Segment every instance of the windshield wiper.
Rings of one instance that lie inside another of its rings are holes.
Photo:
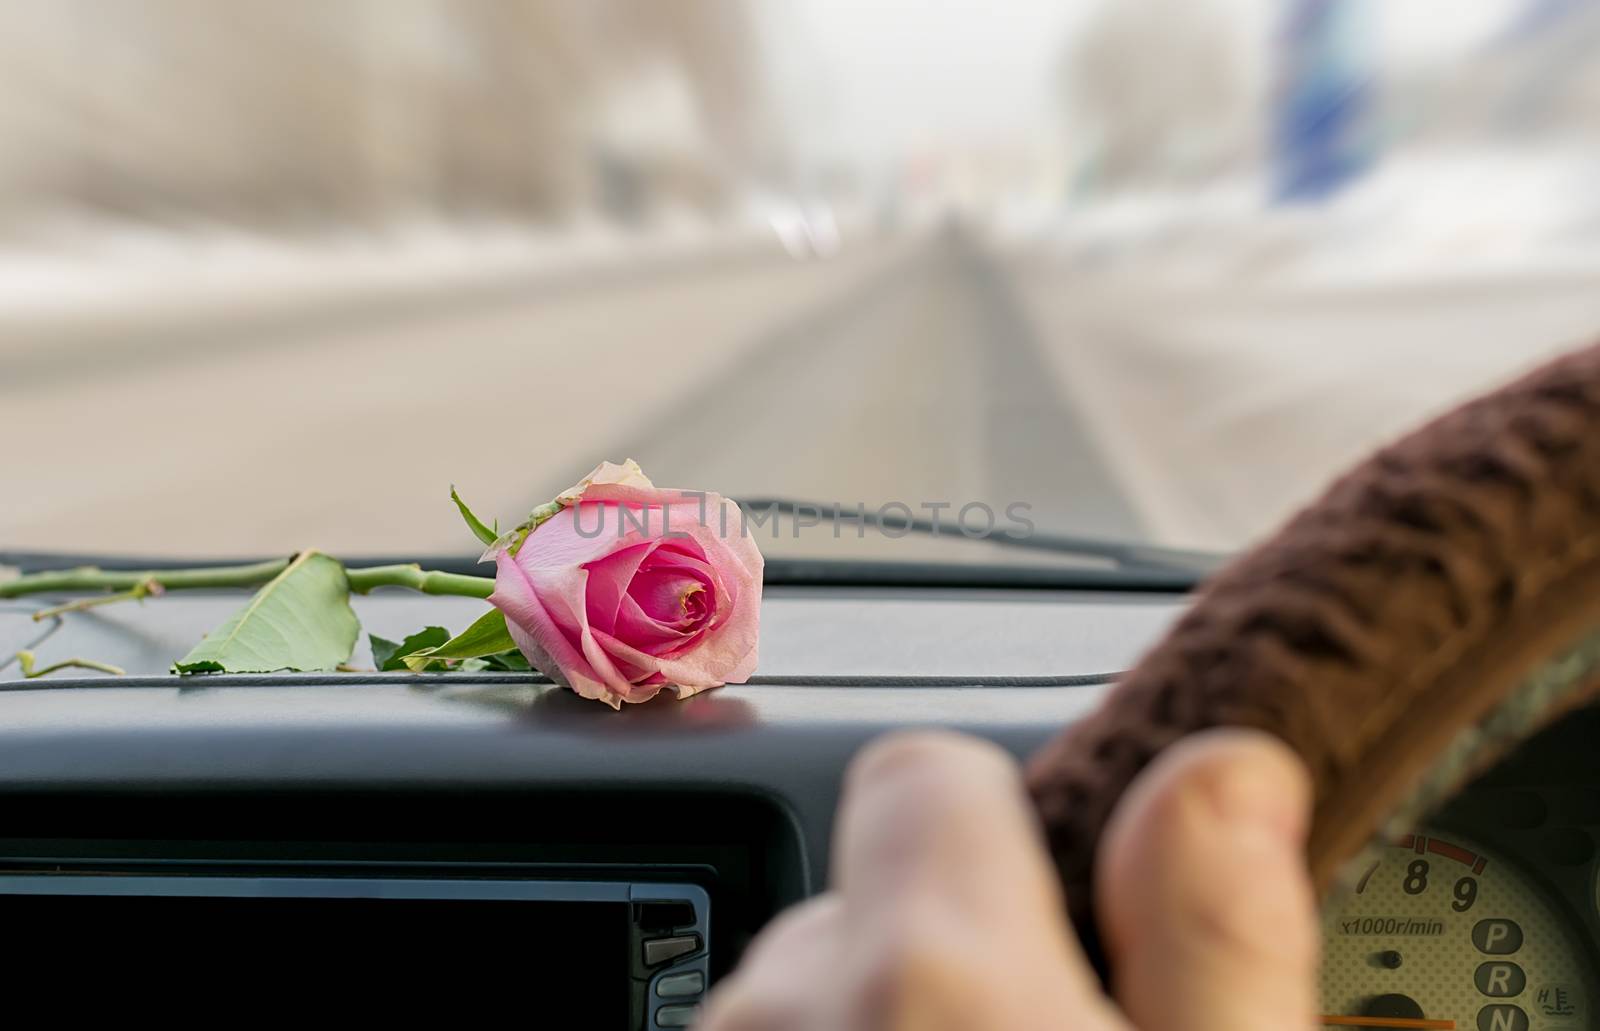
[[[1193,590],[1206,574],[1203,570],[1137,566],[1084,567],[1071,565],[800,558],[775,556],[766,558],[764,582],[770,586],[877,588],[960,588],[1182,593]],[[0,583],[6,579],[8,569],[22,574],[86,567],[125,572],[159,572],[165,570],[236,566],[262,561],[262,557],[187,558],[31,552],[0,552]],[[477,557],[466,555],[403,555],[395,556],[357,556],[345,560],[365,567],[418,563],[429,569],[465,575],[486,575]]]
[[[1162,547],[1090,536],[1031,531],[1018,537],[1002,532],[975,536],[953,522],[858,508],[840,510],[839,506],[787,497],[741,497],[733,500],[746,512],[813,517],[822,520],[847,522],[903,533],[913,533],[1106,562],[1118,570],[1158,574],[1176,574],[1198,579],[1216,570],[1231,557],[1223,553]]]

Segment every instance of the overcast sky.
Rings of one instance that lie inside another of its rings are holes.
[[[1007,137],[1042,129],[1053,115],[1052,83],[1066,39],[1096,0],[886,0],[766,0],[760,5],[775,87],[786,114],[788,135],[804,151],[872,161],[951,139]]]
[[[757,0],[768,69],[784,121],[782,131],[793,149],[810,158],[842,159],[869,167],[889,158],[966,141],[1009,141],[1058,129],[1057,82],[1063,57],[1074,36],[1103,0]],[[1426,64],[1461,59],[1530,0],[1364,0],[1385,63]],[[1207,4],[1233,12],[1244,30],[1262,38],[1262,61],[1267,61],[1271,27],[1292,0],[1107,0],[1146,8],[1164,3]]]

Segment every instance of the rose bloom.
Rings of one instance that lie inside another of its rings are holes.
[[[682,698],[708,688],[746,681],[756,667],[763,560],[735,504],[713,493],[656,488],[631,460],[621,466],[607,462],[555,500],[564,507],[533,530],[514,557],[505,548],[496,553],[496,585],[489,601],[504,613],[513,640],[532,665],[577,693],[620,708],[622,702],[643,702],[669,686]]]

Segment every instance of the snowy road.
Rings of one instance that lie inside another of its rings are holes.
[[[14,340],[0,351],[0,432],[13,443],[0,470],[0,546],[135,554],[254,555],[313,545],[347,555],[462,552],[470,547],[445,496],[454,482],[482,513],[512,521],[602,458],[636,457],[659,482],[741,495],[782,495],[852,505],[986,503],[996,510],[1024,502],[1040,528],[1233,549],[1270,528],[1348,461],[1427,414],[1600,330],[1600,292],[1591,276],[1389,287],[1177,286],[1129,265],[1100,270],[1039,246],[992,251],[961,236],[862,241],[829,260],[794,261],[774,249],[706,261],[667,262],[638,275],[494,282],[270,316],[250,308],[234,319],[196,318],[190,326],[136,315],[49,342]],[[860,558],[941,558],[948,542],[835,541],[824,531],[782,550]]]

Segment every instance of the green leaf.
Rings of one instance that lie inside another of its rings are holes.
[[[417,665],[411,672],[450,673],[466,673],[487,671],[528,673],[533,669],[530,663],[516,650],[487,656],[462,659],[443,659],[420,653],[410,660]]]
[[[369,632],[369,643],[374,662],[374,667],[379,671],[383,671],[392,658],[396,657],[401,645],[398,643]]]
[[[484,657],[488,669],[499,671],[516,672],[528,672],[532,670],[532,666],[520,651],[513,650]]]
[[[450,495],[468,526],[481,543],[488,545],[494,544],[498,538],[498,533],[482,522],[470,509],[452,485]]]
[[[423,648],[402,656],[401,660],[412,672],[421,672],[439,660],[478,659],[516,649],[507,629],[504,615],[497,609],[492,608],[461,633],[440,646]]]
[[[360,626],[349,602],[349,585],[344,566],[327,555],[311,550],[298,554],[280,574],[263,586],[239,612],[209,634],[171,669],[180,674],[213,672],[242,673],[286,671],[333,671],[350,658]]]
[[[425,647],[437,647],[450,639],[449,631],[442,627],[431,626],[408,636],[399,644],[369,633],[375,668],[380,671],[391,671],[407,669],[401,658]]]

